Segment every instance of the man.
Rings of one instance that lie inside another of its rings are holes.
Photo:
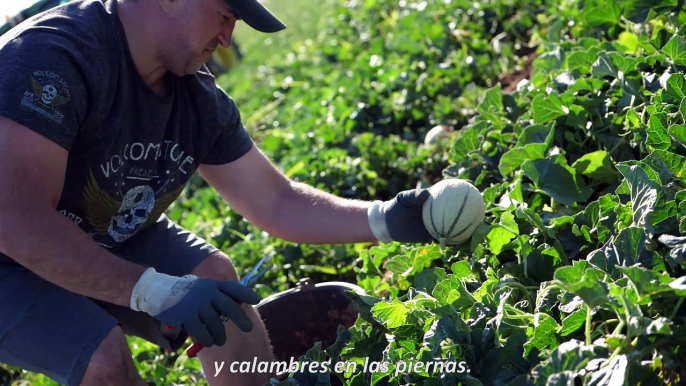
[[[286,26],[254,0],[77,0],[29,19],[0,38],[0,306],[0,362],[44,374],[64,385],[146,385],[136,372],[124,334],[137,335],[170,350],[178,350],[189,335],[207,347],[198,355],[210,385],[261,385],[273,374],[232,374],[226,370],[214,377],[214,361],[273,360],[265,329],[253,306],[261,300],[255,292],[236,283],[238,277],[228,256],[162,215],[197,170],[238,213],[270,234],[293,242],[325,244],[375,241],[428,242],[432,240],[421,220],[421,205],[428,197],[428,191],[405,191],[389,202],[365,202],[342,199],[301,183],[290,181],[261,153],[248,136],[234,102],[216,84],[204,65],[219,44],[228,48],[236,22],[241,19],[258,31],[277,32]],[[166,333],[166,325],[184,330],[177,336]],[[221,323],[220,314],[228,316],[232,322]]]

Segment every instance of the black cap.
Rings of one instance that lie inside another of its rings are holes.
[[[228,5],[240,16],[242,20],[246,22],[250,26],[258,31],[270,33],[280,31],[286,28],[286,25],[274,15],[265,7],[256,0],[225,0]]]

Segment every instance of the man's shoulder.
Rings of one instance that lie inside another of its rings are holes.
[[[0,37],[0,52],[7,49],[36,50],[42,50],[47,45],[56,46],[69,50],[74,50],[93,53],[107,45],[111,34],[111,24],[114,16],[109,12],[106,0],[75,0],[47,10],[31,17],[11,29]]]

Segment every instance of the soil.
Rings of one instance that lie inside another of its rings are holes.
[[[511,93],[515,91],[519,82],[524,79],[530,79],[533,68],[533,62],[537,56],[536,51],[538,46],[527,48],[523,48],[516,53],[520,56],[526,56],[527,60],[524,68],[520,70],[509,73],[503,76],[500,80],[501,88],[502,92]]]

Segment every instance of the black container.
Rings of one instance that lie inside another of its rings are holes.
[[[358,317],[358,312],[345,292],[350,290],[364,295],[365,292],[361,287],[345,282],[327,282],[314,285],[309,279],[304,279],[299,282],[298,287],[272,295],[263,299],[256,307],[259,312],[267,330],[269,338],[272,344],[275,360],[291,363],[291,357],[295,362],[318,342],[322,342],[322,350],[334,344],[337,338],[337,329],[340,324],[349,329],[355,323]],[[279,379],[283,379],[289,374],[280,374]],[[334,381],[335,375],[332,374],[332,384],[339,384]]]

